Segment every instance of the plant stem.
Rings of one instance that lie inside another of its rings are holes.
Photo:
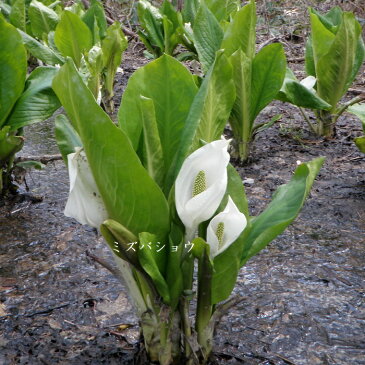
[[[311,130],[314,134],[318,134],[318,133],[315,127],[310,121],[308,117],[305,113],[303,109],[300,107],[298,107],[301,113],[304,118],[304,119],[310,128]]]
[[[358,95],[360,96],[355,97],[348,102],[342,105],[341,107],[336,114],[333,119],[333,123],[335,124],[340,116],[345,112],[347,108],[355,104],[365,100],[365,94]]]
[[[184,352],[186,359],[186,364],[188,365],[192,365],[193,363],[192,355],[191,342],[192,334],[191,329],[191,325],[189,317],[189,301],[187,298],[183,297],[180,302],[180,312],[182,329],[184,336]]]
[[[207,251],[205,250],[202,256],[198,261],[198,292],[196,316],[196,324],[195,324],[198,340],[203,356],[203,360],[202,364],[205,364],[212,350],[213,334],[214,327],[210,326],[213,308],[211,301],[211,289],[212,271],[213,269]]]

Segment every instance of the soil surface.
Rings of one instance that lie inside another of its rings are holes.
[[[365,364],[365,278],[364,253],[365,231],[365,156],[356,149],[352,139],[361,134],[360,121],[347,113],[338,122],[336,137],[330,140],[317,139],[310,135],[298,111],[284,103],[274,102],[259,115],[257,122],[265,121],[277,114],[282,114],[281,121],[259,135],[254,143],[250,160],[245,166],[236,166],[244,182],[252,216],[259,214],[271,200],[272,195],[278,186],[289,181],[298,161],[307,161],[319,156],[327,157],[302,211],[294,223],[266,249],[247,263],[240,273],[234,294],[244,296],[245,300],[221,320],[218,330],[212,364],[310,365],[321,364],[357,365]],[[93,260],[92,255],[111,261],[111,255],[96,231],[63,216],[63,211],[68,194],[68,175],[62,160],[48,164],[44,170],[31,172],[26,178],[29,189],[10,201],[0,201],[0,364],[146,364],[139,357],[139,323],[122,285],[105,269]],[[29,127],[26,131],[27,143],[21,155],[41,155],[58,153],[53,134],[53,123],[49,122]],[[121,96],[130,75],[148,60],[141,57],[141,46],[132,44],[124,57],[122,65],[124,74],[117,77],[115,104],[119,105]],[[289,58],[303,57],[303,39],[289,38],[285,40]],[[353,88],[364,89],[364,75],[360,74]],[[292,67],[303,76],[303,63],[294,60]],[[42,202],[35,202],[34,196],[42,197]],[[288,27],[280,34],[285,38]],[[259,42],[270,38],[267,33]]]

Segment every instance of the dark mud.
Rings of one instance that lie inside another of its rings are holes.
[[[259,117],[258,123],[277,114],[283,114],[282,122],[260,134],[254,144],[250,161],[245,167],[237,167],[244,181],[252,215],[259,214],[269,202],[276,188],[289,180],[298,161],[307,161],[318,156],[327,157],[308,199],[298,219],[266,249],[250,261],[241,271],[234,293],[247,298],[225,316],[218,328],[213,364],[310,365],[321,364],[358,365],[365,364],[365,275],[364,254],[365,232],[365,156],[358,152],[351,140],[361,133],[359,121],[347,114],[340,120],[335,138],[327,141],[313,138],[296,110],[278,102],[266,109]],[[111,260],[109,251],[95,231],[62,215],[68,192],[67,172],[62,162],[49,163],[44,171],[32,171],[27,177],[29,193],[42,196],[43,202],[35,204],[24,196],[0,204],[0,364],[138,364],[139,340],[138,321],[121,284],[107,271],[88,256],[86,252]],[[53,137],[53,124],[49,123],[30,127],[27,131],[27,144],[22,153],[27,156],[58,153]],[[123,59],[124,74],[117,77],[115,105],[119,106],[121,94],[130,75],[146,61],[137,56],[132,48]],[[294,56],[300,56],[300,46],[291,44]],[[363,76],[357,79],[357,89],[364,86]]]

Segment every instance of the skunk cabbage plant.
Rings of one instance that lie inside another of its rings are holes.
[[[230,162],[227,150],[229,142],[221,136],[234,99],[231,83],[224,83],[214,65],[198,91],[194,78],[185,67],[172,57],[165,55],[134,72],[130,79],[119,110],[119,125],[114,124],[98,104],[79,74],[72,60],[66,61],[53,81],[53,87],[82,143],[82,149],[69,157],[71,192],[69,200],[76,197],[81,204],[68,205],[66,213],[84,223],[98,226],[113,254],[121,275],[138,314],[146,350],[151,361],[163,364],[206,364],[212,350],[215,325],[226,310],[240,299],[230,297],[240,268],[286,228],[295,219],[301,208],[322,163],[322,158],[298,165],[290,182],[280,187],[268,207],[258,217],[250,217],[242,180]],[[75,176],[72,165],[77,155],[79,171]],[[63,148],[68,143],[65,135],[60,136]],[[225,59],[223,55],[215,61],[215,65]],[[94,208],[88,202],[82,203],[85,199],[94,201]],[[195,307],[195,321],[189,316]],[[92,220],[89,216],[89,209],[94,209]],[[233,72],[228,64],[225,73]],[[191,306],[191,301],[196,301],[196,306]],[[193,274],[197,266],[198,276]]]
[[[305,63],[307,74],[315,78],[316,82],[312,87],[306,90],[306,85],[298,82],[292,72],[288,70],[282,87],[278,95],[278,99],[289,102],[301,108],[302,113],[311,130],[318,135],[328,137],[333,136],[335,125],[339,117],[352,105],[360,102],[365,99],[364,95],[360,95],[345,103],[340,103],[341,99],[346,93],[348,89],[353,82],[363,62],[365,55],[364,43],[361,34],[361,27],[352,12],[344,12],[338,7],[334,7],[327,14],[323,15],[310,8],[311,34],[306,46]],[[302,108],[313,109],[316,116],[317,123],[313,125]]]

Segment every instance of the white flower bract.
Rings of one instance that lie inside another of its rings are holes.
[[[176,208],[179,216],[186,228],[187,234],[191,236],[197,228],[200,223],[211,218],[217,209],[225,193],[227,185],[227,167],[230,157],[227,151],[229,140],[222,139],[209,143],[195,151],[186,158],[177,177],[175,184],[175,198]]]
[[[230,196],[229,196],[227,205],[225,209],[214,217],[210,222],[207,229],[207,242],[210,246],[210,256],[213,258],[228,248],[239,236],[245,228],[247,224],[247,220],[244,214],[240,212]]]
[[[97,228],[108,218],[107,213],[89,166],[85,153],[81,148],[77,148],[76,153],[68,154],[68,167],[70,182],[70,190],[69,195],[64,212],[65,216],[76,219],[79,223],[88,225]]]

